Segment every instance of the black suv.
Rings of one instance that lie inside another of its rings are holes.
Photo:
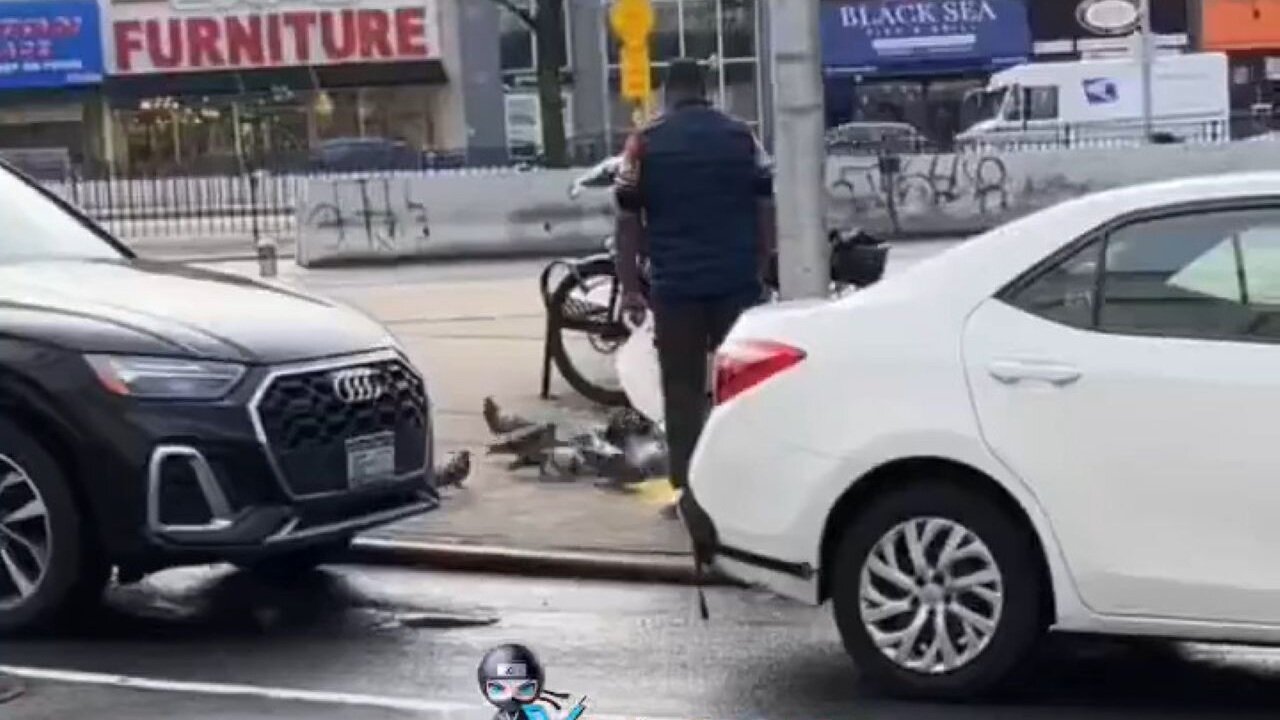
[[[10,168],[0,165],[0,632],[39,625],[100,595],[113,567],[125,581],[171,566],[221,561],[271,571],[312,567],[344,549],[356,532],[433,509],[439,502],[432,484],[431,407],[423,379],[385,328],[350,308],[277,287],[188,267],[143,261],[66,203]]]

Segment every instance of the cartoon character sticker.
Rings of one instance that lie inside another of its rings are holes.
[[[544,669],[535,654],[527,647],[517,644],[497,646],[486,653],[478,668],[478,679],[481,691],[488,702],[499,709],[492,720],[580,720],[586,708],[586,696],[566,712],[560,702],[566,700],[571,696],[546,690]]]

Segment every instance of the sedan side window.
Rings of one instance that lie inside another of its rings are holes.
[[[1099,241],[1092,241],[1038,276],[1030,283],[1014,292],[1007,300],[1016,307],[1049,320],[1078,328],[1089,328],[1093,326],[1099,265],[1103,244]]]
[[[1098,328],[1118,333],[1218,339],[1280,338],[1280,209],[1260,209],[1191,214],[1136,223],[1118,230],[1108,238]]]

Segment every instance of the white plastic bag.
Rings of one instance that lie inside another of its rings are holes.
[[[633,407],[652,422],[661,425],[664,419],[664,399],[662,390],[660,366],[655,341],[653,317],[651,312],[640,325],[631,329],[631,335],[616,354],[616,369],[623,389]]]

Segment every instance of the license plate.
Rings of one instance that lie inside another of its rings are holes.
[[[351,438],[346,441],[347,473],[350,487],[356,487],[393,478],[395,473],[395,435],[391,431]]]

